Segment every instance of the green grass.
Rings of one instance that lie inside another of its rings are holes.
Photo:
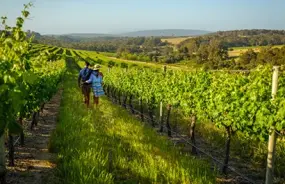
[[[116,53],[110,52],[100,52],[100,54],[101,54],[108,57],[116,57],[117,53],[115,52]]]
[[[198,160],[188,155],[182,154],[166,137],[160,136],[151,128],[147,126],[143,126],[141,122],[130,116],[128,112],[114,105],[105,98],[101,98],[99,108],[95,109],[87,109],[83,104],[83,99],[76,84],[76,80],[78,72],[74,63],[70,59],[67,63],[70,69],[64,80],[64,89],[59,118],[58,125],[52,136],[50,150],[58,152],[58,176],[62,179],[62,183],[86,184],[101,183],[198,183],[215,183],[215,171],[211,170],[208,162],[202,160]]]

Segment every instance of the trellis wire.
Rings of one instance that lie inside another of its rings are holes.
[[[220,165],[225,165],[221,161],[214,157],[210,154],[203,150],[197,146],[193,144],[183,137],[179,135],[179,133],[170,129],[170,131],[176,135],[178,137],[184,141],[188,144],[194,147],[200,152],[204,154]],[[235,168],[228,166],[227,167],[228,169],[241,177],[252,184],[256,184],[256,183],[244,175],[238,172]],[[137,110],[133,108],[132,110],[136,112],[140,115],[142,115],[147,119],[150,121],[151,121],[151,118]],[[162,126],[166,129],[168,129],[167,126],[163,125]],[[157,124],[160,125],[160,123],[156,121],[153,121]],[[121,104],[124,105],[127,107],[130,106],[127,104]],[[112,99],[112,101],[115,101],[114,98],[110,97],[108,97]]]

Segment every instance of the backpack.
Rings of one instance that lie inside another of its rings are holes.
[[[82,80],[83,82],[87,81],[90,77],[92,73],[92,70],[90,69],[87,70],[87,68],[85,68],[82,75]]]

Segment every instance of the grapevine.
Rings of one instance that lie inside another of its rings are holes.
[[[105,77],[105,86],[122,92],[124,96],[132,96],[141,99],[149,105],[154,106],[158,106],[161,100],[165,104],[170,104],[179,108],[186,116],[191,117],[191,122],[189,131],[192,143],[196,144],[194,135],[196,119],[200,122],[210,120],[218,127],[225,130],[227,135],[226,152],[223,171],[226,172],[229,156],[230,144],[231,136],[237,132],[241,132],[248,137],[254,137],[263,140],[267,139],[272,126],[276,127],[276,131],[282,131],[285,127],[284,120],[285,116],[284,75],[279,78],[279,88],[276,100],[273,102],[271,99],[271,78],[272,72],[270,66],[259,66],[256,70],[249,73],[244,73],[240,72],[232,73],[225,71],[214,72],[201,70],[193,72],[175,71],[168,71],[165,73],[153,71],[149,69],[142,69],[132,68],[125,72],[120,68],[112,69]]]
[[[38,112],[42,105],[50,99],[52,95],[56,92],[57,86],[65,70],[65,62],[62,60],[57,60],[53,57],[54,62],[47,62],[51,60],[50,53],[40,52],[37,57],[33,56],[35,52],[31,52],[32,49],[31,44],[33,37],[28,38],[26,34],[22,29],[25,20],[29,15],[28,9],[33,5],[31,4],[24,5],[24,9],[21,16],[17,18],[16,27],[11,27],[6,24],[7,17],[2,17],[2,24],[5,28],[5,30],[1,32],[0,39],[0,98],[1,102],[0,107],[0,172],[1,183],[5,181],[5,150],[4,146],[5,132],[9,134],[10,140],[13,134],[22,134],[21,138],[23,139],[23,130],[21,126],[23,118],[29,118],[33,112]],[[10,157],[10,165],[13,165],[13,158]]]

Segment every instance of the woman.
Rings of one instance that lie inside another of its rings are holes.
[[[101,72],[99,72],[100,65],[95,65],[95,68],[94,66],[93,71],[89,79],[90,80],[85,81],[85,83],[91,83],[93,89],[94,99],[94,105],[95,103],[97,107],[99,103],[99,97],[103,95],[104,95],[103,87],[102,86],[103,80],[103,76]]]

